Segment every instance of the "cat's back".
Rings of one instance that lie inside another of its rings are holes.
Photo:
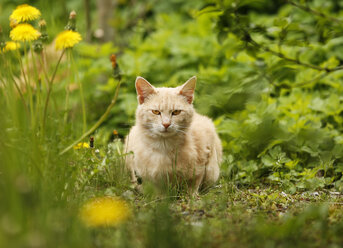
[[[212,120],[208,117],[200,114],[196,112],[195,111],[193,118],[192,125],[191,123],[191,128],[199,129],[205,131],[215,131],[215,127]]]
[[[222,153],[222,149],[221,142],[218,135],[217,135],[215,127],[213,122],[209,117],[201,115],[202,114],[195,113],[193,117],[193,119],[192,123],[190,127],[190,132],[192,132],[192,136],[193,136],[196,143],[197,143],[198,147],[202,147],[204,146],[209,147],[212,151],[214,150],[217,155],[217,159],[219,163],[221,161]]]
[[[193,118],[193,120],[191,124],[190,129],[195,135],[205,139],[213,139],[217,136],[214,124],[212,120],[208,117],[195,112]]]

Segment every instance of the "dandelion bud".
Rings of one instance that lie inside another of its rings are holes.
[[[38,24],[41,29],[46,27],[46,21],[43,19],[41,19],[38,23]]]
[[[94,148],[94,137],[90,137],[90,145],[88,145],[92,148]]]
[[[67,26],[66,25],[65,30],[69,30],[76,31],[76,13],[74,10],[70,12],[69,19]]]
[[[35,41],[33,45],[34,49],[35,52],[39,54],[40,53],[42,52],[43,48],[43,44],[41,40],[42,39],[39,39]]]
[[[74,10],[70,12],[69,20],[70,19],[76,19],[76,12]]]
[[[120,74],[119,66],[117,64],[117,59],[115,54],[113,54],[110,56],[110,60],[112,64],[113,73],[113,77],[116,79],[120,80],[121,77]]]
[[[45,32],[43,32],[40,37],[40,39],[43,43],[47,43],[48,41],[48,34]]]
[[[43,19],[41,19],[38,24],[40,28],[41,35],[39,39],[44,43],[47,43],[48,41],[48,35],[46,31],[46,21]]]
[[[116,67],[116,63],[117,65],[116,60],[116,56],[117,55],[113,54],[110,56],[110,60],[112,64],[112,68],[115,69]]]
[[[18,25],[18,23],[16,19],[12,19],[11,17],[10,22],[10,24],[9,24],[12,30],[14,28]]]

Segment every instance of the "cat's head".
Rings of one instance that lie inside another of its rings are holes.
[[[172,137],[176,135],[184,135],[190,125],[194,113],[194,109],[192,104],[194,97],[194,92],[196,84],[196,77],[194,76],[181,86],[174,88],[156,88],[149,83],[148,81],[141,77],[137,77],[135,85],[136,85],[137,97],[139,105],[136,112],[136,123],[146,130],[148,135],[155,137]]]

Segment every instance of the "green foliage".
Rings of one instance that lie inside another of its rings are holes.
[[[265,1],[219,1],[206,5],[199,12],[190,11],[182,14],[159,12],[151,6],[155,16],[153,22],[157,29],[148,33],[137,32],[131,39],[129,48],[125,50],[119,61],[129,91],[124,96],[134,101],[134,77],[141,75],[156,85],[177,86],[195,73],[199,79],[195,104],[199,112],[209,115],[216,119],[216,123],[231,165],[224,165],[224,174],[240,183],[249,184],[260,181],[279,184],[289,190],[322,187],[341,187],[341,153],[342,145],[340,141],[341,118],[340,95],[342,88],[340,81],[342,76],[339,54],[341,29],[338,24],[340,20],[329,12],[336,5],[332,1],[318,11],[319,1],[302,9],[301,3],[281,3]],[[123,108],[132,122],[133,112],[130,107],[127,111]]]
[[[232,174],[233,179],[243,183],[250,183],[259,178],[270,183],[277,183],[289,190],[338,186],[341,190],[341,181],[342,145],[340,141],[341,122],[341,79],[342,75],[339,57],[337,52],[340,42],[342,20],[326,13],[336,5],[333,1],[324,6],[318,2],[304,6],[300,3],[275,4],[273,8],[279,11],[277,15],[271,14],[265,2],[243,1],[219,1],[210,8],[218,11],[217,28],[220,41],[224,42],[231,39],[232,34],[239,40],[241,50],[236,53],[247,53],[249,59],[260,66],[258,73],[262,74],[267,83],[257,102],[253,100],[245,105],[245,109],[220,118],[219,130],[225,138],[225,146],[231,155],[230,159],[233,166],[229,167],[228,174]],[[257,9],[263,13],[256,14]],[[323,7],[318,11],[318,6]]]
[[[199,77],[195,105],[199,112],[214,118],[228,157],[229,165],[223,164],[223,174],[241,184],[252,184],[259,182],[277,184],[289,190],[334,187],[341,190],[341,155],[342,145],[340,139],[341,121],[341,81],[342,73],[340,65],[341,29],[338,23],[340,19],[330,12],[336,6],[334,2],[329,2],[325,5],[319,1],[302,8],[301,3],[292,3],[261,1],[213,1],[197,11],[186,5],[167,12],[163,8],[146,5],[154,15],[143,23],[137,22],[136,32],[130,36],[129,45],[124,51],[119,61],[125,85],[119,106],[120,110],[109,123],[125,134],[133,121],[136,102],[133,82],[137,75],[141,75],[157,86],[176,86],[195,74]]]

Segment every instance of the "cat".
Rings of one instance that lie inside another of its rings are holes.
[[[125,144],[127,156],[126,159],[126,165],[130,172],[132,184],[137,185],[137,176],[141,177],[143,181],[148,180],[154,182],[162,182],[168,180],[176,175],[178,179],[186,183],[190,192],[197,193],[201,186],[209,186],[215,183],[218,179],[220,170],[219,168],[222,158],[222,149],[221,142],[215,130],[213,122],[207,117],[201,115],[196,112],[193,107],[194,92],[196,84],[197,78],[194,76],[181,86],[174,88],[155,88],[148,81],[141,77],[137,77],[135,84],[137,93],[138,105],[136,112],[136,123],[131,129],[126,139]]]

